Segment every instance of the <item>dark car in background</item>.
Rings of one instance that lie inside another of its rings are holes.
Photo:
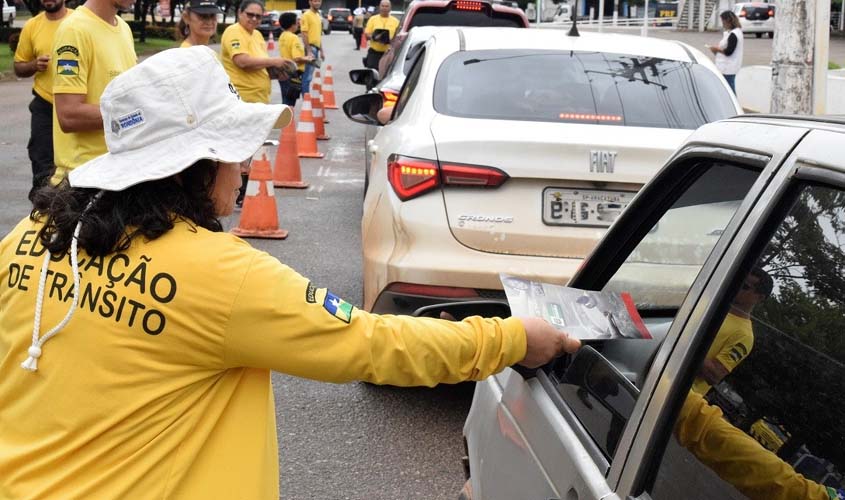
[[[352,31],[352,20],[353,18],[351,10],[346,8],[332,8],[328,10],[326,18],[333,30],[342,30],[350,32]]]
[[[257,28],[264,38],[267,39],[272,32],[274,38],[278,39],[282,31],[279,20],[281,14],[277,11],[268,11],[263,16]]]

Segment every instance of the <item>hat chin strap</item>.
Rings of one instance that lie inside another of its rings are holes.
[[[80,290],[80,282],[78,270],[78,239],[82,224],[82,219],[88,211],[102,194],[101,190],[91,199],[82,214],[74,230],[70,250],[70,254],[74,287],[74,292],[72,302],[63,320],[57,325],[40,337],[41,321],[45,286],[50,262],[52,256],[51,252],[47,250],[42,264],[37,295],[34,322],[31,345],[28,350],[28,357],[20,366],[26,370],[36,372],[38,367],[38,360],[41,356],[44,344],[68,324],[77,307]]]

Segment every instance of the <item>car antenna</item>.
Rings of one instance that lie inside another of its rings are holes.
[[[575,0],[573,9],[572,14],[572,24],[571,28],[568,33],[568,37],[569,36],[579,37],[580,35],[577,28],[577,20],[578,0]]]

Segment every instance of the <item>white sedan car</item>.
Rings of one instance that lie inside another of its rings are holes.
[[[364,308],[377,312],[410,314],[422,307],[437,302],[504,298],[499,272],[565,284],[623,209],[692,130],[705,123],[742,113],[740,106],[709,59],[694,48],[679,42],[612,34],[586,34],[572,38],[563,31],[498,28],[456,28],[437,32],[416,55],[389,122],[366,147],[371,163],[363,210]],[[357,118],[349,106],[357,99],[376,110],[380,96],[371,93],[346,102],[347,115]]]

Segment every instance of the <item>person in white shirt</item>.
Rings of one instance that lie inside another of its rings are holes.
[[[732,11],[723,11],[720,16],[724,29],[723,37],[717,46],[707,46],[715,56],[715,63],[717,67],[722,74],[732,90],[736,94],[735,83],[735,77],[742,65],[744,37],[739,19]]]

